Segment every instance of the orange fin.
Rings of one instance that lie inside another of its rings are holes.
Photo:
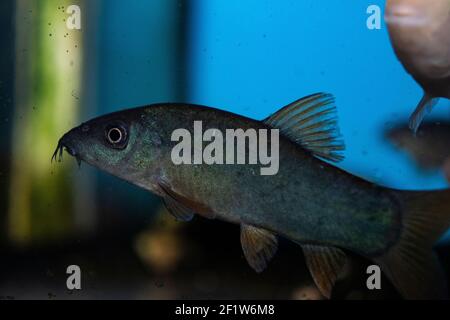
[[[372,259],[380,264],[381,268],[405,299],[448,299],[448,290],[445,275],[433,250],[433,246],[447,229],[450,223],[450,190],[442,190],[438,191],[393,191],[394,196],[396,196],[402,209],[402,229],[399,240],[384,254],[379,257]]]
[[[251,267],[258,273],[262,272],[266,268],[268,263],[274,256],[278,248],[278,241],[276,235],[269,231],[259,228],[244,224],[241,224],[241,243],[245,258]]]
[[[334,105],[334,98],[331,94],[319,93],[298,100],[286,106],[263,121],[268,126],[279,129],[284,136],[308,150],[315,156],[331,161],[338,162],[342,160],[343,156],[341,153],[345,148],[344,142],[342,141],[338,125],[336,113],[336,108]]]
[[[341,250],[334,247],[315,245],[301,245],[303,250],[308,268],[316,285],[323,296],[330,299],[333,287],[340,274],[347,262],[347,255]]]

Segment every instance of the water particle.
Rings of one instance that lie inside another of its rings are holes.
[[[72,96],[73,97],[77,100],[79,100],[79,98],[73,90],[71,94]]]

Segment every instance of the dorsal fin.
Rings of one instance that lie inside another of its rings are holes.
[[[262,121],[273,128],[277,128],[286,137],[302,146],[316,156],[330,161],[339,162],[344,158],[341,153],[345,148],[344,142],[341,138],[337,121],[336,109],[333,95],[324,93],[317,93],[298,100],[284,107],[274,114]]]

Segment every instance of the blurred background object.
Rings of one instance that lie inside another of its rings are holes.
[[[437,122],[424,122],[416,134],[409,129],[408,124],[400,124],[392,128],[386,132],[386,136],[396,147],[409,154],[416,163],[418,168],[426,172],[429,171],[442,169],[444,164],[450,157],[450,123],[445,121],[441,122],[435,121]]]
[[[387,24],[392,45],[397,56],[407,71],[423,89],[424,95],[411,115],[409,123],[410,127],[415,133],[427,113],[431,112],[441,97],[450,100],[450,38],[448,34],[450,27],[450,2],[446,0],[419,1],[403,0],[387,0],[385,11],[385,20]]]
[[[32,2],[18,0],[16,4],[16,41],[15,104],[12,128],[12,155],[11,160],[8,234],[13,244],[24,245],[42,241],[60,239],[83,231],[83,227],[88,228],[92,221],[94,203],[92,181],[82,181],[87,178],[82,175],[71,175],[75,167],[66,165],[60,170],[53,170],[48,155],[52,150],[55,139],[62,130],[66,130],[73,122],[77,122],[82,111],[82,105],[80,100],[82,63],[83,59],[79,46],[83,41],[81,32],[69,30],[63,34],[60,30],[65,30],[66,6],[58,6],[55,11],[55,1],[47,0]],[[81,230],[75,229],[78,224]]]
[[[390,129],[385,132],[386,137],[397,148],[407,153],[416,164],[418,170],[425,175],[435,172],[443,173],[449,183],[450,181],[450,123],[446,121],[442,121],[437,121],[423,123],[416,134],[410,130],[409,125],[404,123]]]
[[[163,205],[157,213],[157,217],[154,222],[153,227],[143,231],[137,236],[135,244],[135,250],[139,256],[156,275],[165,275],[175,271],[181,259],[187,250],[186,241],[180,233],[183,225],[177,222],[169,213]]]
[[[405,72],[393,53],[385,26],[380,31],[366,28],[367,7],[374,4],[384,8],[384,0],[349,2],[335,0],[319,1],[231,0],[137,0],[125,2],[121,0],[36,0],[6,0],[0,2],[0,23],[3,40],[0,63],[0,144],[0,298],[72,299],[77,298],[235,298],[318,299],[298,245],[281,240],[279,253],[264,273],[256,275],[245,262],[240,245],[238,226],[197,218],[189,223],[176,222],[164,212],[159,199],[147,192],[85,165],[78,168],[74,160],[66,156],[62,163],[50,163],[50,157],[62,133],[89,118],[121,109],[159,102],[185,102],[209,105],[260,120],[298,97],[320,91],[331,92],[336,96],[341,130],[347,147],[342,168],[377,183],[401,189],[429,189],[445,187],[447,183],[440,172],[420,173],[405,155],[391,147],[382,134],[408,115],[412,104],[421,96],[421,90]],[[352,271],[336,288],[333,299],[398,297],[389,285],[384,286],[382,294],[365,289],[365,260],[356,257]],[[73,263],[79,265],[83,273],[82,291],[71,292],[65,288],[66,268]],[[81,30],[67,29],[67,7],[77,4],[81,10]],[[445,100],[442,108],[436,108],[432,115],[444,120],[449,116]],[[450,259],[447,248],[441,248],[440,255],[448,269]]]
[[[183,78],[182,65],[182,40],[180,34],[182,20],[180,16],[183,9],[178,1],[154,1],[150,4],[142,1],[136,1],[124,8],[122,1],[61,1],[41,0],[36,2],[18,1],[10,9],[9,14],[15,14],[15,105],[10,126],[12,131],[9,179],[9,202],[7,233],[11,242],[21,246],[64,239],[79,239],[98,231],[97,224],[104,226],[102,219],[109,221],[116,215],[118,219],[127,222],[151,218],[151,205],[156,199],[140,190],[128,190],[127,186],[88,168],[76,169],[76,164],[71,160],[58,164],[51,164],[49,157],[60,135],[86,118],[124,107],[159,101],[182,100],[183,88],[179,84]],[[66,11],[71,4],[81,7],[81,30],[69,29],[66,24],[71,14]],[[98,203],[108,203],[103,207],[97,208]],[[149,75],[158,75],[154,82]]]

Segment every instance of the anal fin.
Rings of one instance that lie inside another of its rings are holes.
[[[346,254],[341,250],[337,248],[317,245],[301,245],[305,256],[307,266],[315,283],[322,295],[329,299],[334,285],[345,265],[347,261]]]
[[[258,273],[262,272],[266,268],[268,263],[274,256],[278,248],[278,241],[276,235],[269,231],[249,225],[241,224],[241,234],[240,238],[243,251],[245,257],[250,266]]]

